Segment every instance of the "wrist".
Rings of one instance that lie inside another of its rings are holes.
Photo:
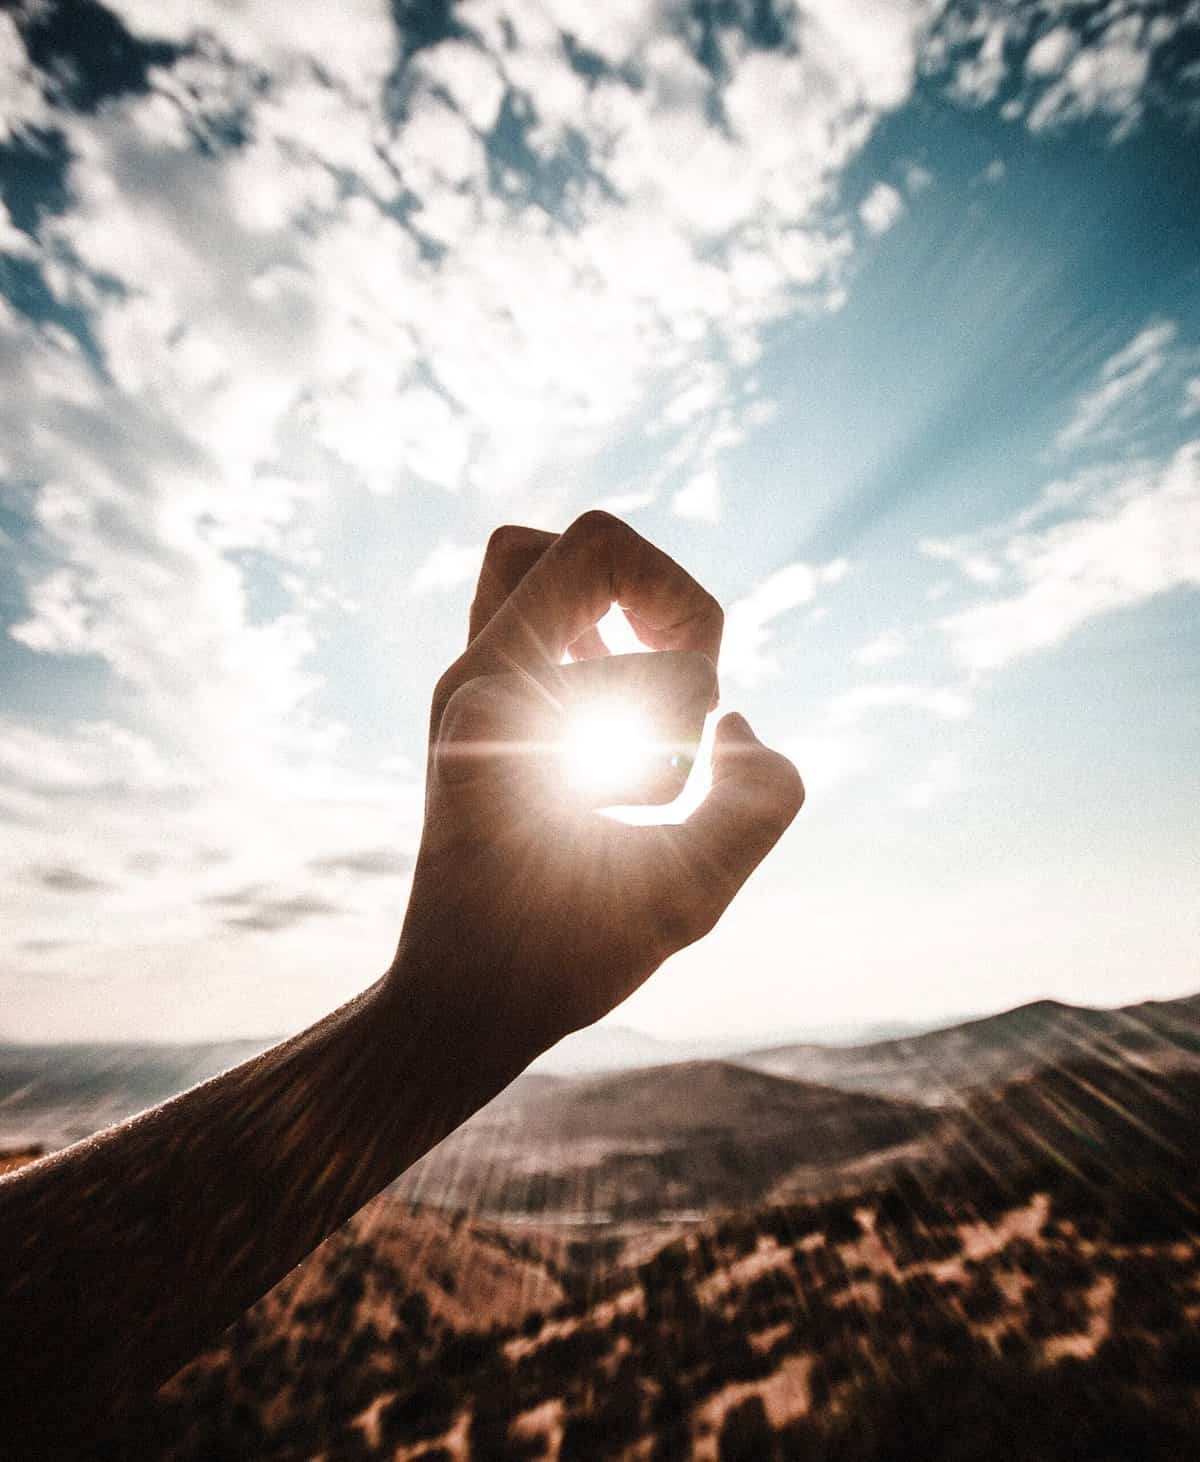
[[[540,1033],[535,1022],[519,1014],[510,992],[519,979],[519,972],[484,967],[481,962],[402,937],[394,962],[372,991],[371,1027],[409,1086],[409,1073],[415,1069],[443,1096],[450,1130],[509,1084],[554,1038]]]

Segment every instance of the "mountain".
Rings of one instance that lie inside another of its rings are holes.
[[[61,1147],[156,1104],[258,1054],[273,1042],[262,1039],[190,1044],[142,1043],[68,1043],[52,1045],[0,1044],[0,1146],[11,1147],[34,1142],[51,1149]]]
[[[819,1172],[824,1183],[844,1166],[903,1147],[933,1131],[938,1115],[918,1105],[778,1077],[726,1061],[692,1061],[581,1080],[527,1078],[482,1111],[401,1179],[396,1191],[411,1198],[475,1212],[571,1216],[595,1220],[654,1217],[730,1206],[762,1198],[797,1168]]]
[[[1060,1062],[1086,1059],[1135,1060],[1156,1069],[1169,1070],[1190,1066],[1200,1060],[1200,997],[1163,1002],[1148,1001],[1114,1010],[1096,1009],[1043,1000],[939,1030],[863,1045],[834,1047],[811,1043],[791,1044],[748,1052],[737,1059],[751,1069],[853,1091],[866,1092],[937,1106],[955,1102],[967,1091],[1014,1080]]]

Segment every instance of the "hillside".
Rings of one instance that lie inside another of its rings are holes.
[[[761,1200],[783,1176],[799,1166],[818,1169],[827,1178],[845,1164],[911,1143],[936,1127],[937,1115],[912,1104],[790,1080],[721,1061],[696,1061],[584,1080],[519,1085],[475,1117],[412,1170],[396,1188],[406,1196],[474,1212],[560,1214],[612,1219],[676,1214]]]
[[[795,1044],[750,1051],[738,1060],[756,1071],[934,1105],[954,1102],[966,1091],[1010,1081],[1063,1061],[1132,1059],[1164,1071],[1200,1063],[1200,999],[1190,997],[1168,1002],[1149,1001],[1114,1010],[1094,1009],[1045,1000],[954,1026],[897,1039],[847,1047]]]
[[[907,1180],[860,1189],[835,1201],[754,1208],[671,1234],[637,1258],[619,1246],[609,1261],[556,1264],[516,1251],[512,1287],[472,1292],[461,1322],[444,1303],[442,1261],[503,1251],[494,1228],[395,1209],[323,1250],[166,1388],[132,1455],[193,1459],[386,1459],[390,1462],[686,1462],[1009,1462],[1012,1457],[1119,1462],[1192,1456],[1200,1399],[1196,1321],[1200,1266],[1194,1172],[1187,1192],[1151,1192],[1114,1174],[1101,1194],[1054,1163],[1004,1183],[965,1173],[943,1187]]]
[[[165,1100],[259,1053],[271,1043],[265,1039],[188,1044],[128,1043],[0,1044],[0,1146],[12,1147],[35,1142],[51,1149],[66,1145]]]

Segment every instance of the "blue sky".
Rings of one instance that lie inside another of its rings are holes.
[[[728,605],[722,698],[798,761],[809,806],[714,935],[664,968],[618,1015],[655,1035],[760,1037],[982,1011],[1042,995],[1107,1004],[1199,988],[1200,868],[1200,5],[669,4],[515,0],[326,7],[125,1],[0,14],[0,1034],[30,1038],[255,1034],[293,1029],[363,987],[390,959],[419,830],[423,728],[430,685],[460,647],[473,578],[489,529],[504,520],[555,528],[600,502],[666,547]]]

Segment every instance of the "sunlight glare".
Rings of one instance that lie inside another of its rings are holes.
[[[607,701],[582,708],[573,715],[564,733],[563,758],[566,776],[571,789],[580,795],[595,796],[610,791],[616,793],[641,779],[650,771],[659,748],[651,721],[636,708],[620,701]]]

